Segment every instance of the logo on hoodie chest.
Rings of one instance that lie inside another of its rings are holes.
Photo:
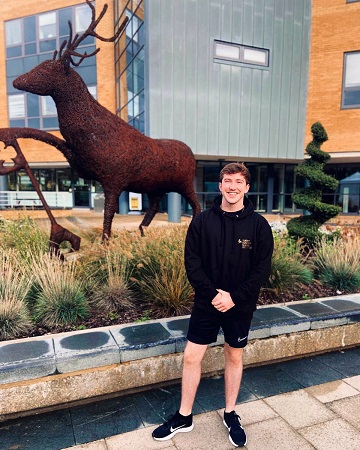
[[[252,248],[252,244],[251,240],[247,239],[239,239],[238,242],[242,249],[246,249],[251,250]]]

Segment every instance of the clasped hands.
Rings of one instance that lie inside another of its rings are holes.
[[[235,304],[232,299],[229,292],[221,290],[222,289],[216,289],[218,290],[218,294],[216,295],[212,301],[212,305],[219,311],[221,312],[225,312],[232,308]]]

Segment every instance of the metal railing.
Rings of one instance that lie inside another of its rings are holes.
[[[0,209],[43,209],[42,203],[36,191],[0,191]],[[46,201],[50,208],[63,209],[73,207],[73,203],[72,194],[68,192],[43,192]]]

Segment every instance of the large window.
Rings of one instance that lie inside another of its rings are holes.
[[[144,0],[131,0],[125,3],[126,8],[122,9],[121,2],[116,2],[115,7],[116,27],[120,25],[126,16],[129,20],[126,29],[125,38],[121,37],[115,45],[116,95],[117,93],[117,112],[123,119],[143,133],[145,132],[145,115],[144,68],[145,51]]]
[[[29,127],[46,130],[59,129],[56,107],[51,97],[43,97],[29,93],[23,93],[13,88],[13,82],[15,78],[32,69],[45,60],[52,59],[55,50],[60,48],[63,41],[69,38],[69,20],[73,26],[73,33],[81,34],[87,27],[91,20],[91,10],[86,3],[75,6],[47,12],[5,22],[6,56],[6,71],[8,102],[9,120],[9,127]],[[74,67],[87,85],[92,95],[96,98],[96,57],[89,59],[79,67]],[[79,46],[79,53],[92,53],[95,49],[95,39],[90,35]]]
[[[344,53],[344,69],[343,82],[342,105],[343,108],[360,108],[360,51],[357,52]]]

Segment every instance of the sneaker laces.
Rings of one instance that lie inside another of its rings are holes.
[[[229,423],[232,432],[236,433],[243,432],[243,428],[240,421],[241,419],[241,417],[235,412],[233,412],[230,417],[230,421],[229,419],[230,425]]]

